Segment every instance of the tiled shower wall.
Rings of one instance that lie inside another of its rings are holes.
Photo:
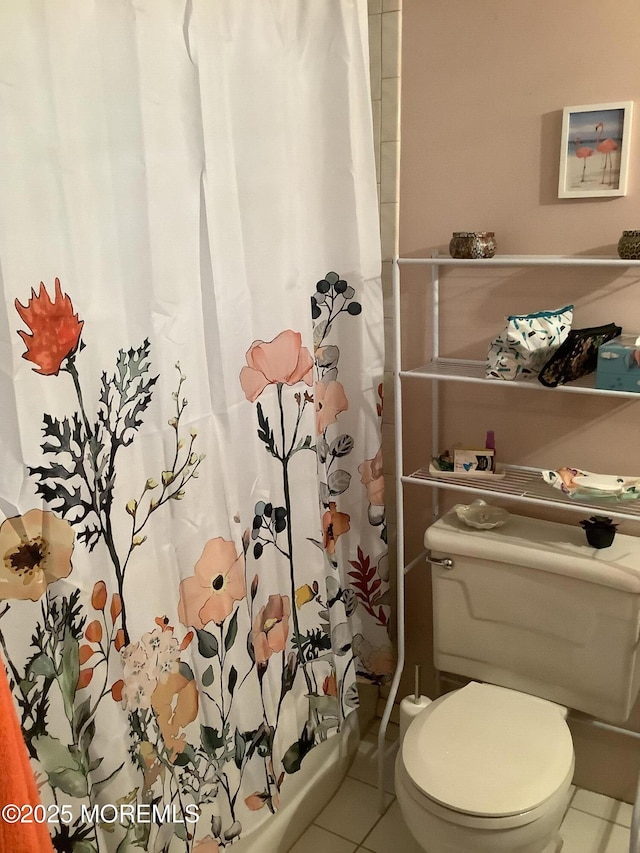
[[[383,455],[386,480],[385,498],[387,505],[388,537],[391,567],[395,566],[395,529],[394,446],[393,390],[393,341],[392,260],[398,253],[399,207],[400,108],[402,0],[368,0],[370,53],[371,90],[381,235],[386,354],[385,369],[385,400],[383,418]]]

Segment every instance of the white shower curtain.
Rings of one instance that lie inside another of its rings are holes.
[[[277,809],[308,751],[334,733],[357,704],[356,678],[381,685],[391,673],[381,443],[383,352],[377,205],[368,83],[366,0],[10,0],[0,6],[0,257],[4,304],[1,320],[0,567],[0,645],[56,849],[78,853],[139,850],[210,853],[253,831]]]

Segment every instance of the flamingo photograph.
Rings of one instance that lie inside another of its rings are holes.
[[[603,167],[601,184],[606,182],[610,185],[613,185],[613,160],[612,156],[619,148],[618,142],[611,138],[601,139],[604,132],[604,124],[602,121],[597,124],[595,128],[597,135],[596,150],[603,155]]]
[[[576,136],[574,141],[575,147],[575,156],[583,161],[583,166],[580,179],[580,182],[584,184],[586,171],[586,160],[593,155],[594,149],[581,144],[583,140],[578,136]]]
[[[565,108],[563,115],[559,192],[559,198],[577,198],[587,196],[612,196],[625,194],[632,104],[627,102],[613,104],[595,105]]]

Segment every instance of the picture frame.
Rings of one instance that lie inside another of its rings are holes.
[[[633,101],[607,103],[564,107],[563,112],[558,193],[559,198],[587,198],[624,196],[627,192],[630,141]]]

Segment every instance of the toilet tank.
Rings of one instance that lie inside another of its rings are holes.
[[[505,526],[482,531],[466,526],[452,510],[427,529],[424,542],[434,558],[450,557],[455,564],[450,570],[432,563],[434,634],[434,662],[437,669],[540,696],[612,723],[627,720],[640,687],[640,667],[638,649],[640,622],[640,538],[618,534],[610,548],[597,550],[587,544],[581,527],[511,515]]]

